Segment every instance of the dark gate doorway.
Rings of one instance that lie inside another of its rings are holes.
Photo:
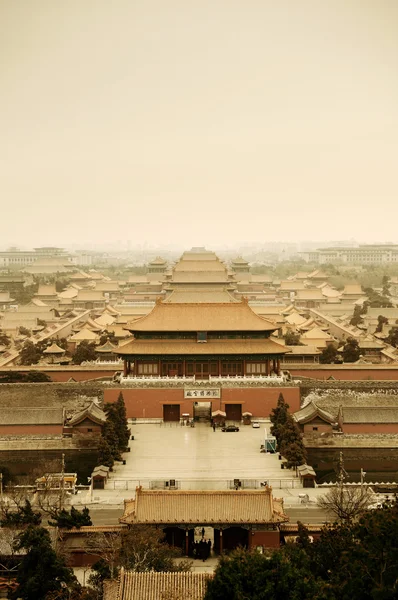
[[[170,404],[172,405],[163,405],[163,420],[166,422],[179,421],[180,419],[180,405],[178,404],[174,404],[176,405]]]
[[[201,422],[210,422],[211,418],[211,406],[212,406],[211,402],[200,402],[194,401],[194,407],[193,412],[195,420]]]
[[[240,404],[226,404],[225,406],[226,418],[227,420],[236,421],[240,422],[242,417],[242,405]]]
[[[185,551],[186,535],[185,530],[181,529],[177,527],[168,527],[163,530],[165,536],[165,540],[168,544],[168,545],[176,547],[182,550],[185,555]]]
[[[231,527],[223,530],[223,551],[227,552],[232,550],[238,547],[248,548],[249,536],[249,531],[241,527]]]

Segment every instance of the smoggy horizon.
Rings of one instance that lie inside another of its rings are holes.
[[[359,243],[397,241],[398,193],[397,163],[398,149],[398,4],[392,0],[318,0],[242,1],[122,0],[113,5],[103,0],[55,3],[51,0],[4,0],[0,6],[1,111],[0,180],[1,248],[16,245],[25,248],[49,245],[65,247],[123,244],[187,248],[204,245],[210,249],[278,241],[295,244],[303,240],[355,240]]]

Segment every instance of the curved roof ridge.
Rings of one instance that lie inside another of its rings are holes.
[[[199,303],[192,302],[176,304],[162,301],[156,303],[151,312],[127,324],[126,329],[133,331],[232,331],[275,331],[279,327],[274,323],[257,314],[246,301],[238,302],[227,302],[213,303],[209,302]]]

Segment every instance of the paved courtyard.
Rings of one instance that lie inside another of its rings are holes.
[[[127,487],[133,489],[140,484],[147,488],[150,482],[175,479],[182,489],[228,489],[229,482],[236,478],[243,480],[270,481],[274,488],[283,487],[300,487],[293,471],[283,470],[277,454],[260,453],[260,447],[264,442],[264,430],[266,426],[269,431],[270,423],[262,424],[260,429],[254,429],[250,426],[241,426],[239,432],[222,432],[218,428],[214,433],[209,424],[199,423],[193,428],[173,423],[164,424],[135,424],[130,427],[135,439],[130,441],[131,452],[125,454],[126,466],[118,464],[107,485],[107,489],[120,489]]]

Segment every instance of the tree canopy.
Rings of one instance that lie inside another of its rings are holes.
[[[17,510],[12,510],[12,511],[7,508],[4,509],[1,520],[1,527],[10,527],[21,528],[25,527],[29,525],[40,525],[42,517],[41,518],[41,513],[33,510],[30,502],[27,498],[24,504],[17,507]]]
[[[288,412],[289,406],[285,401],[281,393],[278,399],[277,407],[271,411],[270,419],[272,424],[271,429],[271,434],[275,436],[280,453],[286,458],[287,468],[296,468],[305,462],[307,457],[300,430],[292,415]]]
[[[49,522],[49,525],[65,529],[70,529],[75,528],[79,529],[83,526],[91,526],[92,524],[91,518],[89,513],[89,509],[85,507],[80,511],[72,506],[70,512],[65,509],[59,510],[61,511],[56,511],[51,514],[52,522]]]
[[[95,343],[93,342],[82,341],[77,347],[73,355],[72,359],[74,364],[80,364],[86,361],[92,361],[96,359]]]
[[[296,543],[289,543],[267,555],[239,549],[228,556],[222,556],[213,580],[208,582],[205,600],[218,600],[224,597],[233,600],[396,600],[398,593],[398,511],[397,505],[366,512],[356,523],[348,522],[323,529],[320,538],[311,544],[307,529],[299,524],[299,531]]]
[[[19,356],[20,364],[24,365],[28,365],[37,364],[40,360],[43,354],[42,349],[31,341],[26,339],[23,346]]]
[[[63,590],[63,585],[67,585],[75,580],[72,569],[68,568],[62,558],[57,555],[52,546],[49,532],[44,528],[31,525],[16,538],[15,549],[21,551],[25,549],[26,553],[22,558],[21,562],[18,569],[17,578],[18,588],[13,597],[15,599],[20,598],[24,600],[34,600],[45,599],[48,593]]]
[[[102,437],[99,444],[98,451],[98,464],[103,464],[106,466],[112,467],[115,460],[120,460],[122,451],[123,453],[128,445],[130,434],[130,430],[128,427],[126,412],[123,395],[121,391],[115,403],[105,403],[104,410],[108,418],[102,428]]]
[[[334,364],[338,358],[338,351],[334,344],[327,344],[325,348],[322,351],[319,357],[319,360],[321,364]]]
[[[358,361],[360,357],[360,352],[359,345],[358,341],[354,338],[351,337],[347,339],[342,352],[342,356],[345,363],[350,363]]]

